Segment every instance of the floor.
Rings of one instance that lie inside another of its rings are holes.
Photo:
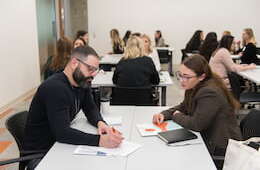
[[[16,143],[15,143],[13,138],[6,129],[5,126],[5,121],[13,114],[20,111],[27,110],[28,110],[31,100],[32,96],[28,96],[15,104],[14,106],[6,110],[7,111],[0,112],[0,160],[17,157],[19,152]],[[184,93],[184,92],[180,87],[178,82],[175,77],[172,77],[173,83],[174,81],[173,85],[167,88],[167,106],[173,106],[178,104],[182,101]],[[4,166],[0,167],[0,170],[17,170],[17,164],[12,164],[14,165]],[[165,71],[167,68],[166,66],[162,66],[162,67]],[[173,68],[176,72],[176,70],[178,66],[174,66]]]

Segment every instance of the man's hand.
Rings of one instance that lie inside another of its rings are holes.
[[[124,138],[123,138],[121,133],[113,128],[114,127],[110,128],[110,126],[107,130],[106,134],[104,134],[104,133],[100,135],[100,137],[99,146],[109,148],[114,148],[119,146]]]
[[[110,129],[110,127],[102,121],[99,121],[97,127],[98,125],[98,134],[102,135],[103,134],[108,134],[108,132]]]

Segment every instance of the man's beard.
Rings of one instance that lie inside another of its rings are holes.
[[[73,75],[72,75],[74,80],[80,88],[87,88],[91,87],[91,81],[92,81],[94,77],[93,76],[89,76],[85,77],[79,68],[78,66],[73,73]]]

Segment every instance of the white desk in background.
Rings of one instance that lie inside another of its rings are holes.
[[[115,65],[121,60],[122,56],[122,54],[114,54],[110,55],[103,55],[105,56],[101,57],[100,62],[101,65]]]
[[[143,146],[133,153],[126,157],[104,156],[74,155],[73,153],[77,146],[76,145],[62,144],[56,142],[37,167],[36,170],[73,170],[71,169],[80,170],[105,170],[103,169],[112,170],[141,170],[145,169],[152,170],[170,170],[174,169],[179,170],[185,170],[189,169],[196,170],[216,170],[215,166],[199,133],[196,133],[199,138],[190,143],[196,143],[200,142],[202,144],[174,147],[169,147],[161,140],[157,136],[145,137],[141,137],[136,127],[136,123],[146,123],[152,121],[152,115],[168,108],[166,107],[152,107],[118,106],[111,106],[109,115],[116,116],[120,115],[124,118],[120,127],[115,127],[122,131],[122,132],[126,140],[141,144]],[[89,129],[90,125],[82,123],[81,119],[77,120],[73,126],[86,132],[97,132],[93,127]]]
[[[114,72],[112,71],[108,71],[103,73],[101,72],[97,74],[97,75],[92,82],[92,86],[93,88],[102,87],[115,87],[115,83],[114,85],[112,79]],[[160,83],[155,87],[160,87],[161,89],[161,105],[164,106],[166,105],[166,90],[167,86],[169,86],[173,84],[173,82],[168,72],[167,71],[163,71],[159,73],[160,79],[161,80]]]
[[[260,66],[256,66],[257,68],[252,70],[248,70],[240,72],[237,73],[244,78],[249,80],[257,84],[260,84]]]

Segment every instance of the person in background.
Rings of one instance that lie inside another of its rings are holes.
[[[85,46],[87,45],[84,39],[82,38],[78,38],[74,40],[73,44],[73,48],[75,48]]]
[[[128,43],[127,42],[127,41],[131,35],[131,31],[129,30],[127,30],[123,38],[124,44]]]
[[[81,38],[86,42],[84,43],[88,45],[89,41],[89,37],[88,32],[83,30],[79,30],[78,32],[77,30],[76,38],[75,39]]]
[[[260,65],[260,61],[257,57],[256,52],[256,42],[253,30],[251,28],[247,28],[243,30],[242,38],[243,48],[241,49],[239,54],[241,57],[241,61],[243,64],[247,64],[256,63],[254,64]]]
[[[161,69],[159,58],[157,50],[152,48],[152,44],[151,40],[149,36],[145,34],[144,33],[141,37],[144,43],[144,51],[146,56],[151,57],[151,58],[153,61],[156,67],[156,70],[159,72]]]
[[[113,83],[121,87],[147,87],[153,85],[159,84],[160,78],[159,80],[159,75],[151,58],[146,56],[145,57],[143,41],[138,37],[134,36],[131,36],[128,41],[126,47],[125,51],[122,58],[117,65],[113,75]]]
[[[204,39],[204,34],[202,30],[199,30],[195,31],[195,32],[192,37],[187,44],[185,48],[185,52],[188,53],[198,53],[200,46],[201,46]]]
[[[222,33],[222,37],[228,35],[232,35],[230,31],[226,30]]]
[[[234,47],[235,44],[233,36],[227,35],[228,36],[223,36],[220,42],[218,50],[215,52],[214,56],[212,56],[209,63],[212,70],[214,72],[220,76],[224,81],[227,87],[230,88],[230,85],[228,77],[228,72],[237,72],[246,70],[253,69],[256,67],[255,64],[249,64],[251,65],[245,64],[238,64],[234,63],[231,57],[231,53],[230,53]]]
[[[236,118],[236,112],[240,107],[239,103],[231,94],[226,87],[221,78],[212,72],[207,61],[202,56],[195,54],[185,59],[181,65],[177,73],[177,77],[180,82],[181,86],[185,91],[185,96],[183,101],[181,104],[153,116],[153,123],[159,124],[167,120],[172,120],[185,128],[201,133],[202,136],[211,155],[218,156],[224,156],[229,139],[241,140],[241,133]]]
[[[55,73],[63,71],[63,70],[68,62],[69,61],[72,49],[72,41],[65,37],[61,37],[57,42],[55,55],[52,57],[51,55],[48,59],[44,70],[44,80],[45,80],[49,77]]]
[[[199,49],[199,54],[202,55],[209,63],[209,61],[211,57],[213,52],[217,49],[218,45],[217,34],[214,32],[209,32],[206,36],[206,37],[203,43]]]
[[[155,38],[155,46],[158,47],[166,47],[167,45],[166,46],[163,36],[162,38],[162,34],[160,30],[156,30],[158,31],[155,31],[155,36],[154,34]]]
[[[110,34],[112,45],[113,52],[110,52],[110,54],[122,54],[124,51],[124,41],[120,38],[119,31],[116,29],[112,29],[110,32]]]
[[[141,37],[142,34],[139,32],[135,32],[130,35],[134,36]]]

